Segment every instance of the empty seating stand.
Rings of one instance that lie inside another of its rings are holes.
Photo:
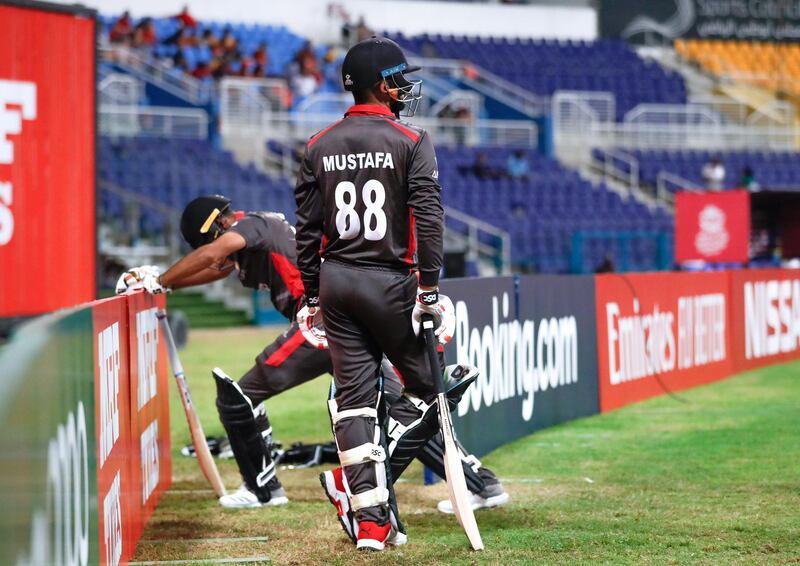
[[[513,148],[452,148],[442,147],[437,149],[444,203],[488,222],[509,232],[512,240],[512,261],[550,274],[569,271],[572,237],[577,232],[657,232],[671,237],[673,222],[671,215],[660,209],[653,210],[634,200],[625,200],[603,185],[593,185],[575,172],[562,167],[558,162],[544,157],[535,151],[525,150],[531,172],[528,179],[492,178],[477,178],[469,169],[479,151],[485,153],[492,168],[502,172]],[[654,269],[655,242],[651,239],[633,239],[630,252],[630,267]],[[607,254],[618,255],[616,242],[589,239],[583,251],[585,270],[598,266]]]
[[[423,35],[408,37],[397,33],[393,37],[404,47],[414,53],[450,59],[468,60],[511,82],[537,94],[548,96],[559,90],[604,91],[612,92],[616,96],[617,116],[620,120],[625,113],[640,103],[669,103],[682,104],[686,102],[686,87],[680,75],[668,71],[657,64],[642,59],[626,44],[620,40],[572,41],[539,40],[504,38],[482,38],[442,35]]]

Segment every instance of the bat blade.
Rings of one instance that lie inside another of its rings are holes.
[[[203,429],[194,407],[189,389],[177,351],[171,331],[164,311],[157,311],[157,317],[161,325],[163,334],[166,340],[168,355],[189,427],[197,461],[203,474],[219,498],[227,493],[214,460],[208,448]]]
[[[462,462],[455,441],[448,404],[444,393],[439,393],[438,399],[440,418],[440,424],[445,446],[444,465],[450,500],[455,514],[471,545],[474,550],[484,550],[484,545],[476,521],[463,471]]]

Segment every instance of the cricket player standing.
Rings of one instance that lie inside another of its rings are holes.
[[[418,336],[421,316],[426,312],[438,318],[438,281],[443,255],[443,213],[435,152],[427,132],[397,119],[402,109],[411,116],[420,99],[421,81],[410,81],[405,75],[419,69],[409,66],[400,47],[387,38],[375,37],[356,44],[346,55],[342,69],[344,88],[354,94],[355,103],[340,120],[309,139],[295,190],[297,206],[297,257],[309,307],[321,309],[333,364],[336,392],[329,404],[349,505],[358,523],[357,548],[367,550],[383,550],[385,543],[401,543],[406,539],[394,505],[391,470],[387,463],[387,442],[381,422],[384,411],[379,377],[382,354],[386,355],[402,377],[405,387],[401,403],[395,403],[387,413],[403,430],[391,440],[395,455],[403,451],[412,457],[438,429],[434,388],[423,344]]]

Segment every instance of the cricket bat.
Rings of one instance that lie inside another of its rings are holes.
[[[444,387],[443,376],[436,349],[437,340],[434,334],[433,318],[429,315],[423,315],[422,320],[423,331],[430,367],[436,387],[440,426],[445,446],[444,465],[450,500],[457,519],[467,536],[471,545],[474,550],[484,550],[484,545],[475,518],[464,476],[462,462],[456,445],[451,417]]]
[[[204,475],[216,493],[219,498],[227,493],[215,463],[208,448],[203,429],[194,407],[188,385],[185,379],[183,368],[178,355],[176,346],[167,319],[165,310],[158,310],[156,315],[161,325],[163,334],[165,336],[169,359],[178,388],[190,431],[197,461]]]

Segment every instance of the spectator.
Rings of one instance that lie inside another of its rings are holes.
[[[129,43],[132,38],[133,32],[131,18],[129,12],[125,11],[113,25],[109,34],[109,39],[111,43]]]
[[[266,43],[261,43],[253,54],[252,58],[253,60],[253,65],[249,76],[258,77],[265,77],[267,73],[267,69],[269,62],[268,48]]]
[[[195,67],[191,74],[195,78],[201,80],[205,79],[211,76],[211,69],[210,65],[205,63],[206,62],[201,62]],[[212,60],[212,64],[215,61],[220,61],[216,58]]]
[[[614,260],[613,255],[609,253],[605,257],[595,270],[595,273],[601,274],[602,273],[611,273],[615,272],[615,264]]]
[[[182,52],[178,51],[175,55],[173,59],[173,64],[174,68],[178,69],[188,74],[192,74],[187,61]]]
[[[228,66],[223,58],[215,57],[210,62],[208,66],[210,76],[217,80],[221,79],[225,76]]]
[[[132,46],[136,48],[144,48],[153,47],[156,43],[157,40],[154,26],[152,18],[146,18],[137,25],[133,33]]]
[[[188,6],[184,4],[182,11],[174,17],[181,23],[182,27],[191,28],[193,29],[197,27],[197,22],[194,17],[189,14]]]
[[[464,169],[469,173],[480,179],[498,178],[497,171],[490,166],[489,163],[487,154],[483,152],[477,152],[475,156],[475,160],[471,166]]]
[[[321,74],[319,70],[315,53],[311,41],[306,41],[304,45],[296,54],[294,60],[298,66],[300,75],[313,75],[318,83],[321,79]]]
[[[215,35],[211,29],[207,29],[203,32],[202,39],[202,43],[206,45],[209,49],[211,51],[212,57],[221,57],[223,54],[223,49],[219,38]]]
[[[322,71],[321,71],[324,83],[332,90],[337,91],[342,91],[343,87],[341,77],[341,62],[339,50],[335,47],[330,47],[323,57]]]
[[[704,183],[707,189],[714,191],[718,191],[723,190],[726,173],[719,157],[714,156],[709,162],[705,164],[702,170],[702,175]]]
[[[193,46],[197,43],[192,31],[190,28],[183,27],[178,30],[164,42],[167,45],[175,45],[180,48]]]
[[[316,76],[307,69],[302,70],[291,78],[291,87],[298,100],[305,98],[317,92],[319,86],[319,82]]]
[[[742,174],[740,184],[741,187],[751,192],[758,192],[761,188],[759,183],[755,179],[753,169],[749,166],[745,166],[742,171]]]
[[[513,179],[521,179],[528,180],[530,167],[526,154],[523,150],[519,149],[511,154],[508,158],[506,171],[508,176]]]
[[[355,32],[356,30],[356,42],[360,42],[370,38],[375,35],[374,31],[366,24],[363,14],[359,19],[356,25]]]
[[[224,54],[227,55],[235,53],[238,47],[238,42],[230,28],[227,28],[225,31],[221,41]]]

